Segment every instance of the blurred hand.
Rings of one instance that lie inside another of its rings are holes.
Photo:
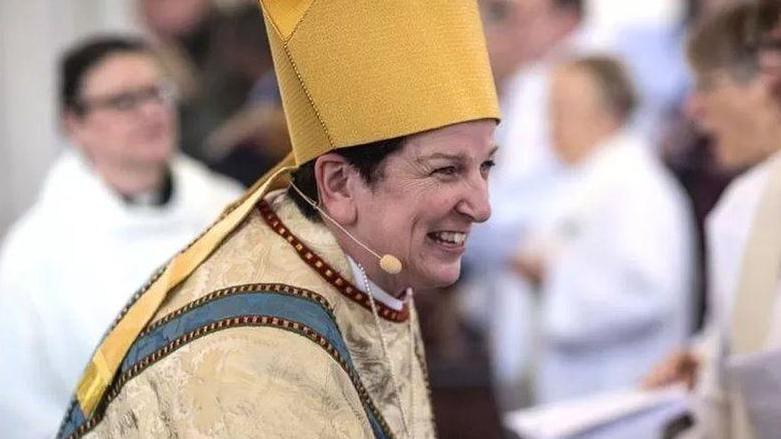
[[[644,378],[641,386],[645,389],[656,389],[677,383],[684,383],[690,391],[696,383],[701,363],[700,358],[693,352],[689,350],[675,352],[653,368],[651,372]]]
[[[546,269],[543,258],[526,253],[518,253],[511,262],[511,266],[514,271],[528,280],[535,287],[539,286],[544,277]]]
[[[210,160],[216,161],[230,153],[233,148],[248,145],[259,147],[258,153],[270,157],[273,162],[279,160],[287,154],[291,148],[286,122],[283,110],[276,105],[264,104],[258,104],[251,106],[245,107],[232,115],[206,138],[207,154]]]

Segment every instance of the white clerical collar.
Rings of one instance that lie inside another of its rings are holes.
[[[395,298],[386,292],[367,277],[371,289],[371,293],[375,300],[396,311],[402,311],[404,304],[404,300]],[[364,274],[355,261],[347,254],[347,258],[351,266],[353,277],[356,281],[356,285],[361,285],[364,275]],[[404,299],[409,296],[409,288],[405,292]]]

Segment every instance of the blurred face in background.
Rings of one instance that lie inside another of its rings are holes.
[[[133,170],[164,169],[174,152],[177,140],[176,129],[176,118],[171,91],[164,81],[160,70],[152,55],[140,52],[122,52],[106,56],[86,72],[81,80],[78,96],[81,111],[68,110],[64,116],[67,131],[76,147],[80,149],[98,170]]]
[[[760,43],[758,53],[758,59],[760,67],[761,79],[769,88],[778,104],[781,105],[781,16],[780,21],[773,30],[763,37]]]
[[[146,24],[153,33],[162,38],[175,38],[187,36],[196,30],[209,15],[212,6],[210,0],[140,0],[140,14]]]
[[[738,169],[753,165],[764,159],[772,150],[778,139],[773,139],[777,132],[777,127],[781,120],[778,107],[774,103],[768,85],[756,74],[754,78],[738,81],[725,69],[714,69],[707,72],[696,74],[696,86],[687,103],[687,110],[700,127],[713,138],[716,159],[724,169]]]
[[[488,50],[495,78],[500,83],[522,66],[541,57],[552,47],[578,25],[579,19],[576,14],[556,6],[552,0],[480,0],[479,4],[484,25]]]
[[[565,65],[556,69],[552,78],[549,104],[551,136],[553,150],[561,162],[567,165],[575,165],[586,159],[595,148],[617,130],[620,126],[613,114],[607,109],[595,79],[592,74],[581,68]]]

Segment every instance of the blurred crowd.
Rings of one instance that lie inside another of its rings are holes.
[[[762,27],[756,11],[734,0],[687,0],[677,20],[612,29],[607,38],[588,18],[588,0],[479,0],[503,117],[497,132],[497,166],[491,178],[492,218],[471,234],[461,281],[437,297],[418,298],[431,375],[434,406],[442,437],[491,437],[502,412],[673,380],[664,373],[670,359],[691,359],[689,347],[728,314],[752,211],[759,199],[755,180],[768,178],[758,165],[772,155],[781,136],[778,109],[753,57],[752,29]],[[209,0],[138,0],[138,11],[147,33],[141,37],[94,36],[62,56],[59,113],[70,146],[52,167],[36,204],[7,232],[0,256],[0,334],[26,334],[1,341],[22,363],[0,365],[0,380],[9,393],[0,403],[31,408],[29,418],[14,419],[21,425],[59,417],[93,347],[132,292],[171,254],[188,243],[232,201],[291,150],[265,30],[256,4],[246,0],[220,6]],[[119,259],[114,272],[101,269],[101,261]],[[32,391],[19,369],[37,384]]]

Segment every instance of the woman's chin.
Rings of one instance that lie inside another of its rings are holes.
[[[419,282],[414,282],[418,284],[417,289],[436,289],[445,288],[450,286],[457,282],[460,276],[461,266],[460,259],[456,262],[452,262],[447,264],[437,264],[436,266],[428,267],[427,266],[426,275],[421,277]]]

